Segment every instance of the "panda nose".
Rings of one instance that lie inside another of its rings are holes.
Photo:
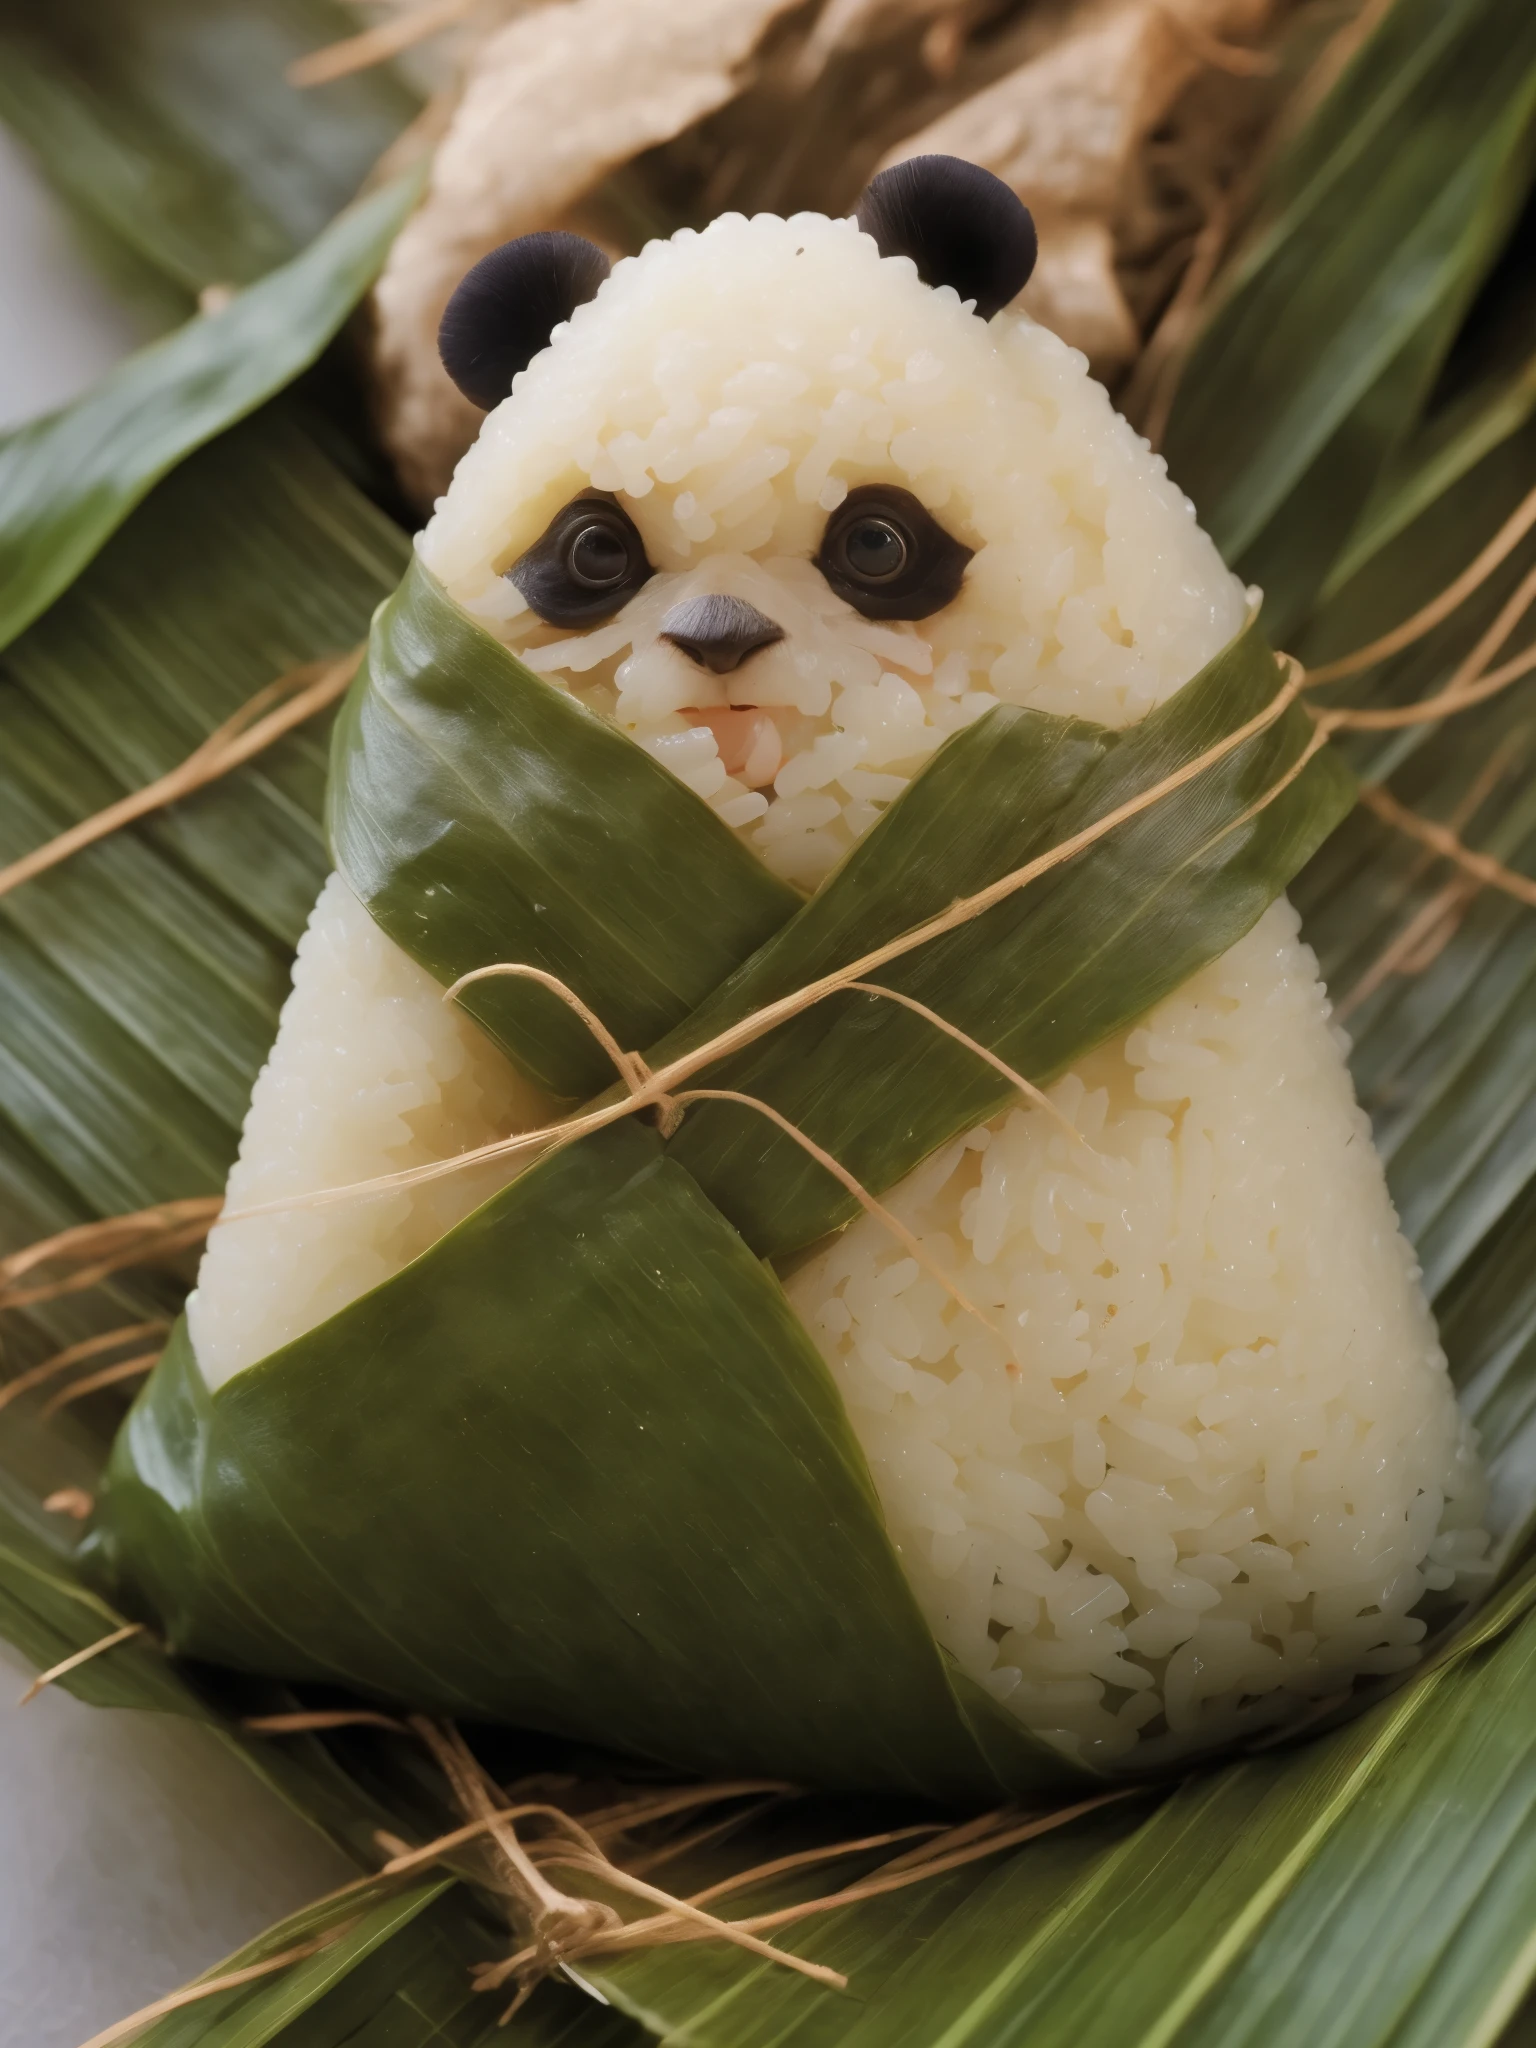
[[[784,628],[745,600],[725,594],[708,594],[683,602],[667,612],[662,620],[660,637],[678,647],[685,655],[714,674],[724,674],[737,669],[753,652],[784,639]]]

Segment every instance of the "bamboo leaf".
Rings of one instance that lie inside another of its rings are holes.
[[[998,876],[1169,775],[1267,707],[1283,680],[1256,630],[1245,634],[1124,740],[1079,723],[1001,709],[950,742],[796,919],[795,901],[700,802],[619,733],[527,670],[452,604],[418,563],[376,624],[368,659],[339,722],[328,815],[339,864],[384,929],[442,982],[495,961],[528,962],[568,981],[628,1047],[680,1026],[647,1053],[652,1065]],[[1300,755],[1311,727],[1296,708],[1158,808],[1130,821],[1068,867],[889,971],[889,985],[914,995],[1041,1082],[1134,1017],[1245,931],[1349,805],[1348,777],[1325,755],[1252,820],[1238,821]],[[707,1077],[769,1101],[878,1191],[945,1140],[993,1112],[1012,1091],[994,1070],[900,1007],[864,995],[829,1002]],[[762,1256],[789,1251],[849,1219],[848,1193],[752,1112],[714,1104],[689,1114],[676,1154]],[[464,1004],[542,1085],[567,1095],[611,1079],[609,1059],[556,997],[529,983],[500,978],[468,989]]]
[[[918,998],[1042,1086],[1240,937],[1350,807],[1354,788],[1335,756],[1320,755],[1259,815],[1238,823],[1300,756],[1312,728],[1296,709],[1178,791],[980,918],[881,970],[880,983]],[[1055,723],[997,712],[953,740],[880,823],[816,902],[679,1035],[683,1043],[845,960],[865,925],[879,936],[910,923],[916,906],[940,908],[985,876],[958,862],[980,808],[973,792],[1007,786],[1022,810],[1011,858],[1063,841],[1193,760],[1272,701],[1282,678],[1258,631],[1251,628],[1163,705],[1084,765],[1076,786],[1039,786],[1055,758],[1043,739]],[[847,995],[827,1002],[703,1077],[771,1103],[876,1191],[889,1187],[937,1146],[999,1110],[1016,1092],[997,1073],[905,1009],[876,997]],[[707,1103],[690,1112],[671,1149],[761,1254],[782,1255],[849,1221],[856,1202],[797,1146],[736,1105]],[[846,937],[821,936],[835,905]]]
[[[1526,1955],[1536,1862],[1536,1737],[1521,1706],[1536,1667],[1536,1627],[1527,1586],[1506,1607],[1499,1630],[1346,1727],[1308,1745],[1192,1778],[1148,1815],[1133,1805],[1106,1809],[1021,1849],[957,1904],[895,1973],[854,1978],[856,2003],[806,1988],[799,2026],[824,2048],[1203,2048],[1383,2047],[1388,2042],[1486,2043],[1518,2000],[1536,1958]],[[702,2048],[739,2048],[764,1967],[727,1958],[692,1976],[665,1957],[638,1956],[604,1968],[600,1981],[665,2040]],[[836,1956],[838,1944],[790,1932],[788,1946]]]
[[[1186,368],[1166,439],[1170,464],[1231,562],[1266,588],[1272,629],[1285,635],[1303,618],[1389,456],[1416,421],[1478,284],[1491,267],[1531,184],[1536,97],[1536,19],[1522,0],[1400,0],[1274,177],[1271,207],[1237,261]]]
[[[655,1949],[584,1965],[582,1972],[618,2007],[640,2019],[666,2043],[730,2043],[732,2048],[772,2048],[791,2040],[800,2048],[840,2048],[893,1980],[900,1981],[1006,1868],[1020,1880],[1009,1897],[1014,1930],[1046,1917],[1062,1890],[1134,1831],[1146,1817],[1147,1800],[1111,1805],[1034,1843],[1022,1856],[978,1860],[938,1878],[813,1916],[772,1935],[775,1943],[848,1977],[847,1993],[830,1992],[781,1966],[718,1945]],[[867,1855],[855,1864],[821,1865],[730,1893],[730,1909],[740,1915],[776,1910],[823,1895],[879,1866],[879,1855]],[[695,1857],[667,1868],[668,1880],[684,1891],[720,1880],[728,1860],[736,1869],[800,1845],[760,1827],[750,1832],[750,1843],[732,1842],[730,1857]],[[854,1840],[872,1824],[849,1814],[840,1832]]]
[[[496,1951],[497,1939],[471,1913],[461,1888],[447,1893],[350,1969],[344,1978],[271,2039],[281,2048],[492,2048],[638,2048],[650,2038],[644,2030],[573,1989],[548,1985],[504,2027],[499,2023],[508,1995],[475,1994],[470,1987],[470,1966]],[[221,2036],[192,2036],[200,2048],[227,2048]]]
[[[26,884],[1,904],[0,1105],[86,1205],[86,1213],[109,1213],[220,1186],[285,987],[288,951],[327,866],[315,815],[324,757],[312,734],[286,741],[225,785]],[[272,675],[354,641],[398,564],[404,543],[292,430],[265,420],[220,443],[165,483],[68,596],[8,653],[12,683],[0,688],[0,844],[10,856],[176,763]]]
[[[561,1733],[708,1773],[751,1773],[968,1800],[1072,1780],[1077,1773],[943,1664],[885,1536],[868,1472],[821,1358],[772,1279],[649,1133],[626,1123],[543,1161],[402,1273],[211,1395],[180,1332],[119,1437],[91,1545],[93,1561],[161,1617],[177,1649],[227,1663]]]
[[[294,89],[284,77],[287,64],[355,27],[345,10],[324,0],[115,0],[107,12],[92,0],[51,0],[48,8],[7,0],[0,8],[0,117],[25,143],[120,274],[126,258],[186,303],[212,283],[247,284],[298,252],[356,192],[376,160],[415,112],[414,97],[386,67],[311,93]]]
[[[242,1972],[341,1929],[324,1947],[283,1970],[231,1987],[166,2014],[138,2037],[144,2048],[264,2048],[382,1949],[392,1943],[452,1887],[452,1878],[433,1878],[375,1900],[355,1895],[305,1909],[273,1927],[207,1973],[214,1978]],[[391,1958],[390,1969],[399,1967],[399,1956]]]
[[[87,814],[103,770],[115,797],[167,774],[267,683],[305,662],[341,653],[364,636],[371,612],[394,585],[410,554],[407,537],[344,479],[283,407],[277,405],[191,459],[162,483],[60,602],[5,653],[4,670],[41,713],[68,736],[80,789],[67,811],[65,783],[53,777],[46,794],[60,823]],[[328,733],[318,719],[213,786],[136,827],[132,833],[182,864],[286,952],[298,937],[330,863],[321,822]],[[45,876],[6,900],[13,906],[56,885]]]
[[[368,657],[339,718],[327,815],[337,862],[383,929],[446,984],[468,970],[499,961],[532,963],[570,982],[629,1047],[647,1043],[680,1018],[798,906],[797,893],[769,874],[720,818],[625,735],[528,670],[451,602],[417,560],[375,624]],[[467,990],[463,1004],[541,1085],[560,1096],[590,1095],[612,1078],[611,1062],[559,999],[534,985],[501,979]]]
[[[316,359],[373,279],[420,186],[415,175],[397,181],[340,216],[299,258],[242,292],[222,311],[202,316],[123,363],[70,407],[0,439],[0,644],[7,644],[61,593],[151,487],[188,454],[247,415]]]

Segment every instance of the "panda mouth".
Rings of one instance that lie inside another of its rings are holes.
[[[784,738],[770,710],[753,704],[682,708],[678,714],[690,725],[711,731],[723,768],[753,790],[771,785],[784,760]]]

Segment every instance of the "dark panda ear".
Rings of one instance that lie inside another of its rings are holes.
[[[488,412],[509,394],[513,377],[546,345],[555,326],[569,318],[576,307],[593,297],[610,270],[609,260],[591,241],[564,231],[543,231],[507,242],[479,261],[459,283],[447,305],[439,329],[439,348],[444,367],[461,392],[475,405]]]
[[[1017,296],[1033,271],[1038,249],[1035,227],[1029,211],[1007,184],[983,168],[952,156],[932,155],[911,158],[874,177],[855,211],[858,225],[876,241],[882,255],[912,257],[921,279],[931,286],[950,285],[963,300],[975,300],[977,314],[986,320]]]

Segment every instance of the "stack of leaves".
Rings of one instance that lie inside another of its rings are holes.
[[[316,1684],[301,1693],[170,1660],[82,1578],[69,1536],[72,1505],[95,1493],[127,1379],[175,1314],[186,1240],[215,1200],[285,983],[289,949],[325,869],[320,725],[295,730],[218,780],[8,888],[0,901],[0,1225],[7,1239],[0,1628],[44,1667],[115,1638],[58,1680],[100,1704],[140,1704],[207,1720],[370,1873],[357,1887],[266,1935],[139,2036],[168,2043],[480,2042],[545,1957],[506,1938],[545,1893],[595,1902],[564,1947],[571,1984],[539,1987],[500,2037],[531,2043],[999,2043],[1493,2043],[1536,1971],[1536,1759],[1528,1712],[1536,1634],[1525,1557],[1536,1507],[1536,1284],[1526,1252],[1536,1191],[1536,1113],[1529,1056],[1535,964],[1530,685],[1536,374],[1528,280],[1536,29],[1517,0],[1398,0],[1270,170],[1261,206],[1219,284],[1168,426],[1171,460],[1239,569],[1260,577],[1322,700],[1358,714],[1347,745],[1367,799],[1291,885],[1355,1040],[1354,1071],[1493,1475],[1504,1583],[1481,1613],[1400,1689],[1287,1748],[1051,1819],[1010,1805],[957,1827],[892,1791],[875,1801],[794,1798],[767,1777],[688,1789],[546,1741],[385,1721]],[[113,389],[0,447],[0,533],[10,610],[0,706],[7,862],[174,770],[275,679],[346,654],[408,554],[336,365],[269,396],[321,349],[378,263],[412,194],[395,187],[338,220],[308,252],[121,372]],[[175,103],[174,80],[134,63],[175,8],[125,5],[112,48],[6,32],[99,151],[65,150],[74,207],[109,223],[126,162],[140,171],[131,249],[169,292],[237,278],[239,245],[175,171],[200,153],[227,220],[279,219],[272,161]],[[203,59],[233,99],[290,107],[276,74],[253,75],[235,3],[204,9]],[[800,915],[761,953],[753,1002],[842,957]],[[377,146],[378,102],[305,117],[328,166]],[[725,1107],[689,1173],[732,1213]],[[1361,667],[1342,662],[1462,578],[1466,594]],[[579,1066],[586,1048],[525,1003],[522,1026]],[[324,216],[339,195],[289,160],[284,179]],[[765,1251],[782,1225],[772,1213],[732,1218]],[[411,582],[386,618],[401,628],[433,593]],[[380,661],[358,705],[411,679]],[[439,1708],[494,1707],[453,1676]],[[781,1212],[795,1208],[798,1156],[785,1150]],[[689,1009],[723,976],[718,961],[697,975]],[[640,1946],[613,1919],[655,1922]]]

